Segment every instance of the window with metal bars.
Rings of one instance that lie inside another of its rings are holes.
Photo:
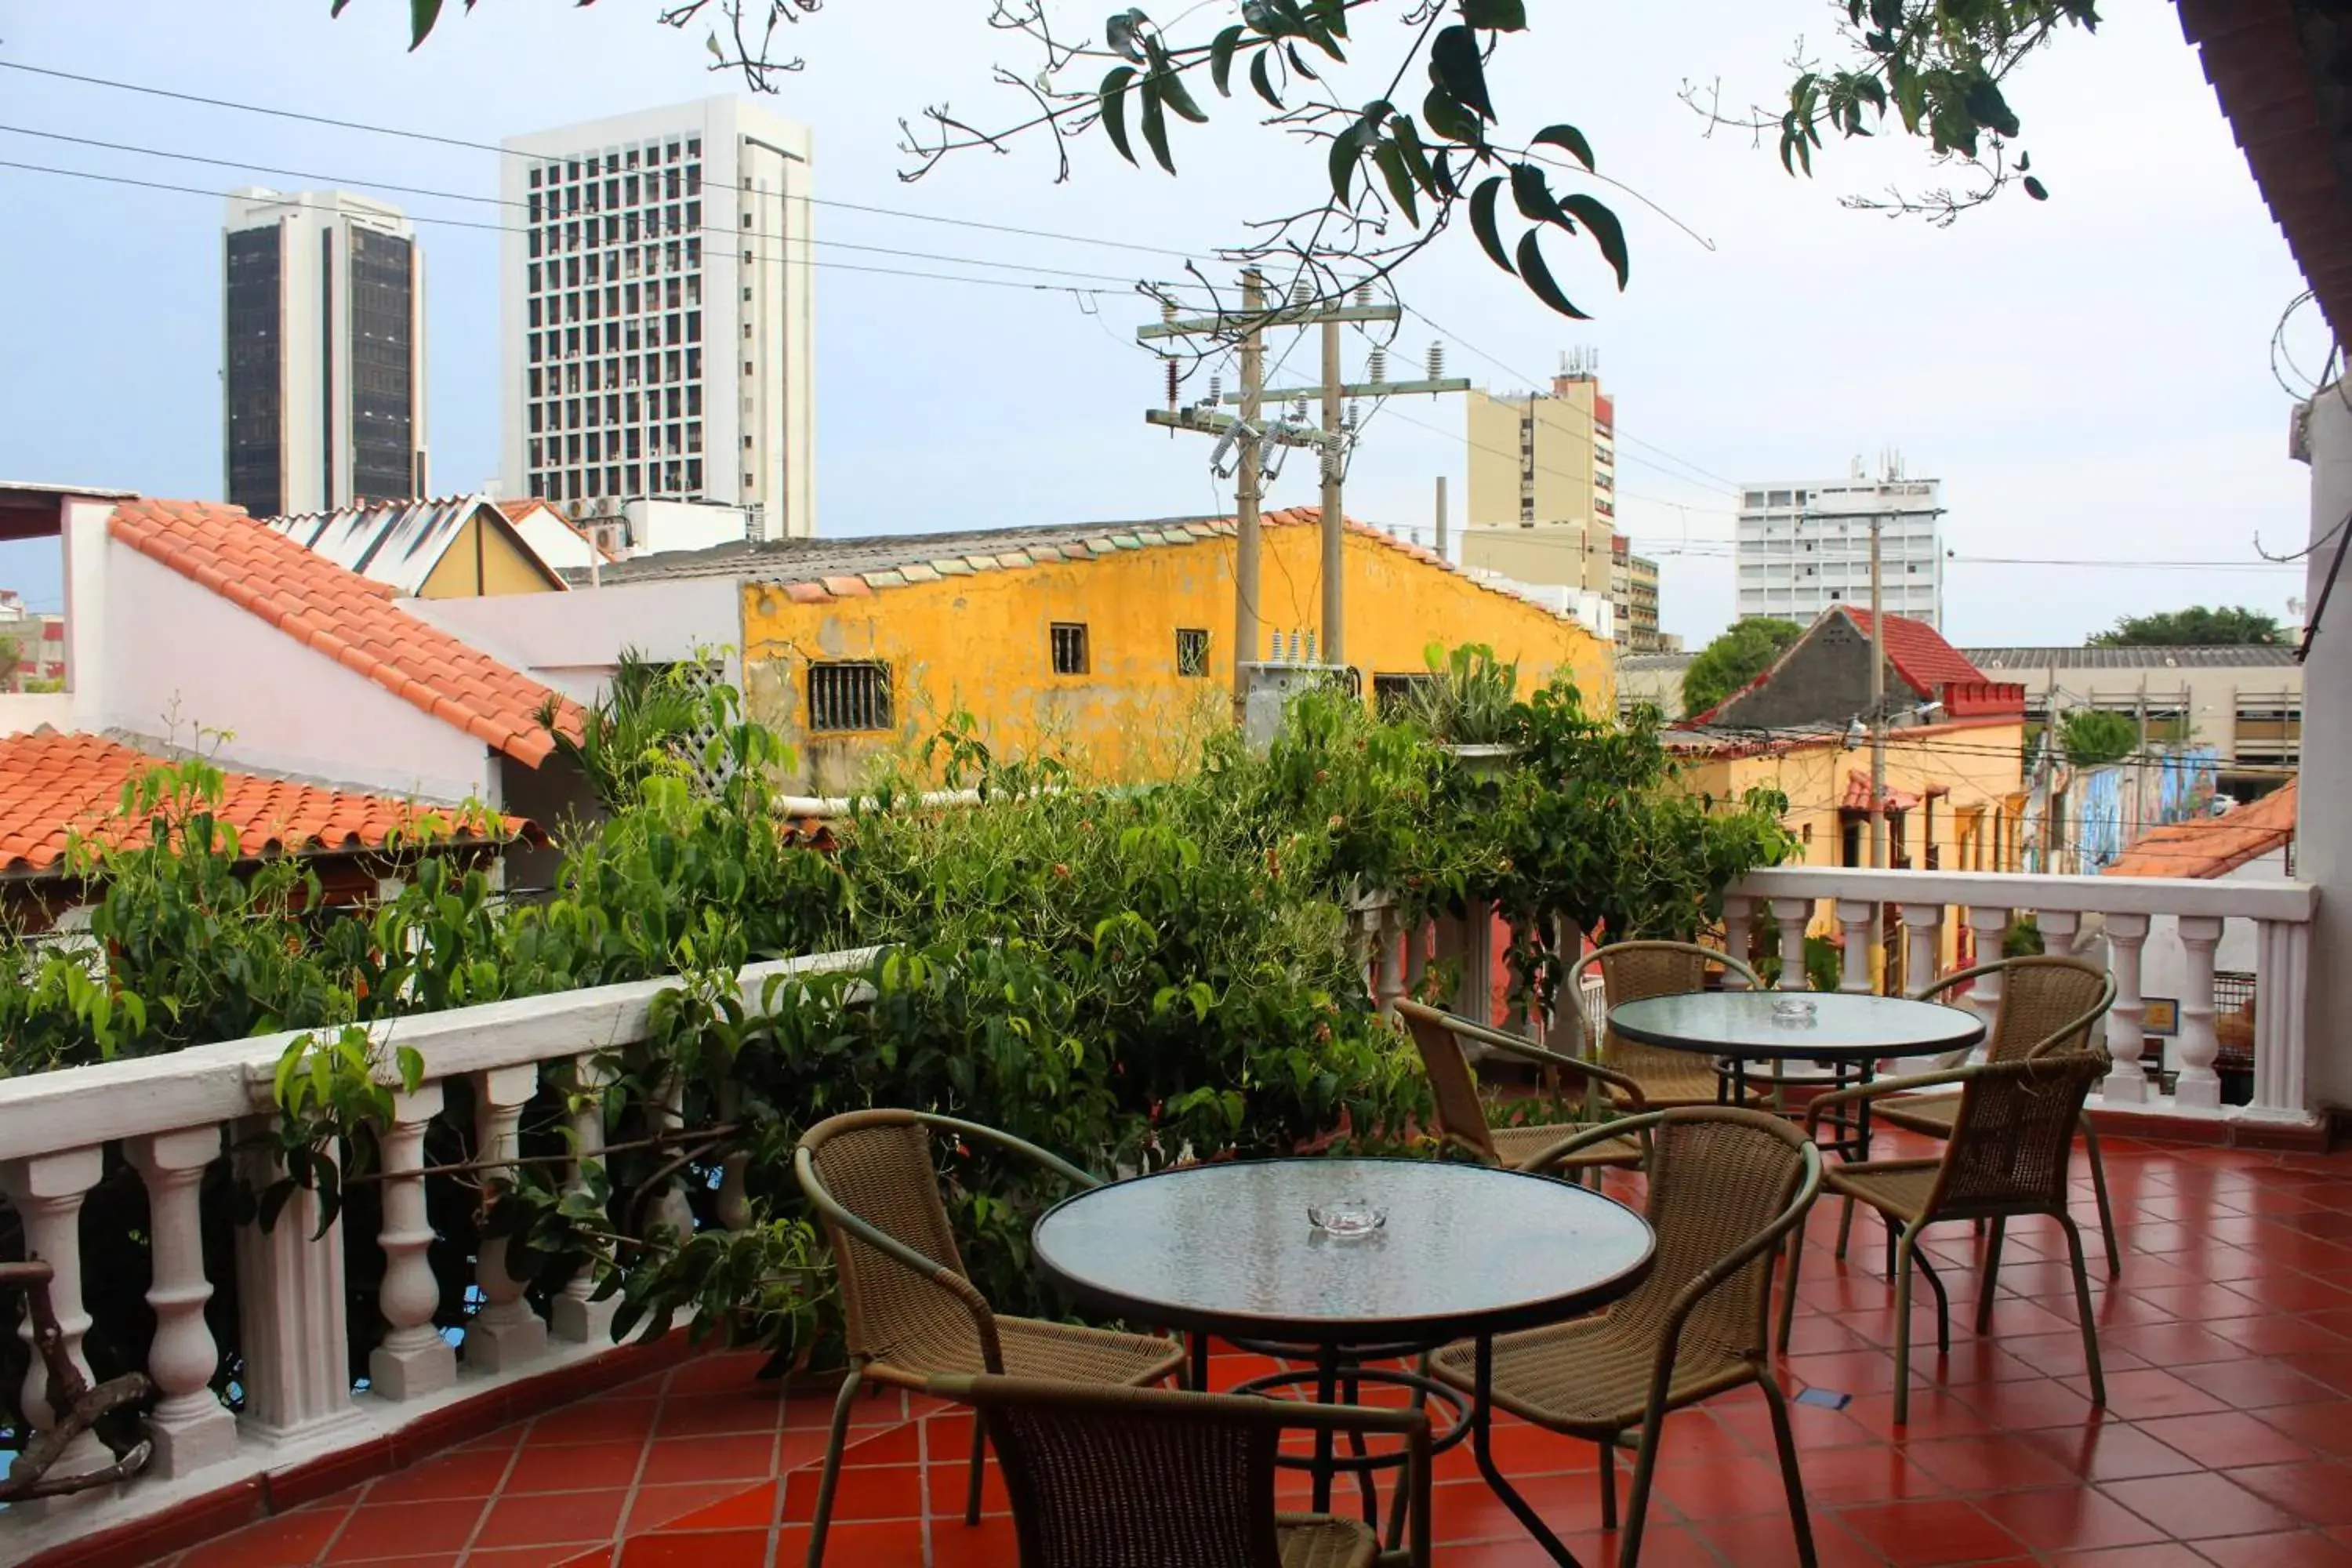
[[[1423,689],[1431,685],[1432,678],[1423,674],[1376,674],[1373,680],[1375,710],[1382,720],[1394,721],[1412,711]]]
[[[1175,633],[1177,671],[1180,677],[1192,678],[1204,677],[1209,673],[1209,632],[1202,628],[1178,628]]]
[[[1053,672],[1061,675],[1086,675],[1090,669],[1087,625],[1081,623],[1052,623],[1049,629],[1049,636]]]
[[[812,662],[806,670],[810,732],[885,731],[894,727],[889,666],[878,661]]]

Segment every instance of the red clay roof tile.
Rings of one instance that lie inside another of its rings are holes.
[[[579,706],[468,645],[399,609],[390,586],[361,577],[253,520],[240,507],[137,500],[117,506],[109,526],[113,536],[451,724],[476,734],[510,757],[536,768],[554,751],[554,742],[537,714],[555,696],[558,726],[576,735],[580,721]]]
[[[1952,682],[1983,682],[1990,679],[1925,622],[1891,613],[1887,616],[1884,637],[1886,656],[1900,676],[1924,695],[1936,696],[1943,685]],[[1841,606],[1865,637],[1872,632],[1872,617],[1869,610]]]
[[[2198,817],[2152,829],[2130,845],[2103,874],[2112,876],[2216,879],[2288,843],[2296,829],[2297,784],[2292,780],[2258,801],[2218,816]]]

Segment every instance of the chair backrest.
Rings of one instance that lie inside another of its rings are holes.
[[[998,1457],[1014,1515],[1021,1568],[1282,1568],[1276,1525],[1275,1462],[1283,1429],[1297,1423],[1413,1433],[1409,1444],[1425,1469],[1426,1418],[1406,1412],[1301,1406],[1286,1401],[992,1377],[934,1380],[931,1392],[974,1405]]]
[[[1968,1068],[1929,1210],[1965,1218],[1972,1214],[2024,1208],[2062,1209],[2067,1205],[2070,1155],[2087,1092],[2105,1076],[2110,1063],[2103,1054],[2075,1051]]]
[[[2009,1061],[2042,1054],[2061,1054],[2092,1049],[2089,1032],[2112,1005],[2116,987],[2108,972],[2078,959],[2058,955],[2027,955],[1971,967],[1940,978],[1918,994],[1927,1001],[1989,975],[2000,975],[2002,989],[1988,1035],[1986,1061]],[[1969,1058],[1965,1048],[1945,1058],[1955,1067]]]
[[[1468,1147],[1490,1164],[1500,1161],[1487,1123],[1475,1077],[1459,1038],[1444,1012],[1417,1003],[1399,1002],[1398,1012],[1404,1018],[1420,1056],[1432,1089],[1440,1127],[1445,1134]]]
[[[1597,965],[1603,979],[1603,1005],[1608,1008],[1656,996],[1687,994],[1705,990],[1707,969],[1717,966],[1752,989],[1762,989],[1761,982],[1748,966],[1723,952],[1691,943],[1657,941],[1634,941],[1610,944],[1580,958],[1571,969],[1565,989],[1580,1008],[1589,1004],[1581,987],[1585,973]],[[1605,1026],[1605,1012],[1601,1031],[1601,1063],[1639,1079],[1647,1074],[1679,1076],[1690,1073],[1696,1059],[1688,1053],[1630,1041]]]
[[[844,1113],[810,1128],[799,1142],[827,1194],[852,1215],[959,1275],[966,1273],[940,1194],[929,1128],[909,1111],[882,1109]],[[920,1366],[980,1366],[982,1357],[971,1308],[948,1289],[837,1225],[819,1205],[834,1256],[843,1305],[846,1349],[852,1356]]]
[[[1640,1288],[1612,1309],[1611,1319],[1664,1333],[1677,1299],[1696,1282],[1776,1228],[1792,1226],[1810,1204],[1819,1179],[1820,1155],[1801,1131],[1781,1118],[1735,1107],[1693,1107],[1656,1112],[1645,1212],[1656,1236],[1654,1268]],[[1676,1334],[1678,1368],[1689,1369],[1736,1362],[1760,1363],[1766,1354],[1771,1275],[1777,1246],[1759,1246],[1725,1281],[1698,1300]]]

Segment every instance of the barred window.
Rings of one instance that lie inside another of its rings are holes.
[[[1202,628],[1178,628],[1175,634],[1177,671],[1180,677],[1194,678],[1206,676],[1209,671],[1209,631]]]
[[[1081,623],[1053,623],[1050,626],[1050,643],[1053,672],[1062,675],[1084,675],[1090,671],[1087,626]]]
[[[1382,720],[1394,720],[1411,713],[1417,705],[1423,689],[1430,685],[1432,678],[1425,674],[1375,674],[1373,682],[1375,711]]]
[[[878,661],[812,662],[807,670],[809,729],[813,732],[875,731],[894,729],[889,666]]]

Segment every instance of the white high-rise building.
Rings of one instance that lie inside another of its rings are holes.
[[[1871,535],[1874,519],[1879,533],[1883,609],[1940,627],[1942,620],[1941,481],[1906,479],[1897,461],[1887,463],[1882,478],[1869,479],[1858,458],[1849,477],[1837,481],[1745,483],[1736,532],[1737,613],[1739,619],[1770,616],[1808,626],[1821,612],[1839,602],[1869,608]]]
[[[617,512],[631,500],[706,500],[744,508],[752,538],[803,536],[814,531],[810,132],[741,99],[723,97],[507,139],[501,195],[529,226],[506,236],[503,253],[504,425],[502,482],[508,495],[542,497],[571,513]]]
[[[407,499],[426,493],[424,259],[409,222],[398,208],[339,190],[289,194],[251,187],[229,196],[224,227],[224,441],[226,496],[258,517],[334,510],[362,499]]]

